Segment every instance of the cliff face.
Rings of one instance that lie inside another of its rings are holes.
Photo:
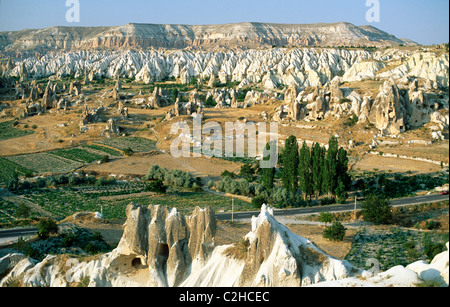
[[[402,44],[408,45],[413,43],[409,41],[399,39],[394,36],[373,27],[358,27],[349,23],[319,24],[281,24],[255,23],[246,23],[215,25],[170,25],[148,24],[130,24],[113,27],[54,27],[38,30],[28,30],[0,33],[0,48],[11,51],[36,49],[40,51],[60,49],[66,50],[100,48],[111,49],[123,49],[170,48],[179,49],[188,47],[209,49],[224,48],[253,48],[276,45],[281,46],[353,46],[357,45],[374,46],[396,46]]]

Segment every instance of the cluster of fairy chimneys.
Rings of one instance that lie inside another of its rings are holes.
[[[22,99],[23,106],[20,110],[21,114],[16,114],[24,117],[31,116],[43,113],[50,109],[62,110],[66,110],[70,107],[71,103],[68,99],[73,97],[82,95],[81,87],[81,83],[77,81],[71,82],[68,91],[65,84],[61,87],[55,81],[55,83],[50,80],[45,87],[45,88],[34,80],[30,82],[22,81],[15,82],[15,99]],[[21,76],[21,80],[27,80],[26,74]]]

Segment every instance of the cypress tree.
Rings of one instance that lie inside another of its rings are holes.
[[[299,156],[298,145],[296,137],[292,135],[286,140],[285,147],[282,157],[283,168],[282,175],[282,181],[284,188],[292,194],[296,193],[298,186],[298,172]]]
[[[337,172],[338,180],[340,179],[344,185],[346,191],[350,188],[351,184],[351,179],[349,175],[348,174],[348,158],[346,149],[340,148],[338,152],[337,163]]]
[[[299,186],[302,192],[305,201],[307,196],[313,194],[312,178],[311,163],[312,163],[311,156],[311,151],[304,140],[301,150],[300,148],[299,161]]]
[[[335,195],[335,190],[337,186],[337,182],[338,168],[337,164],[338,144],[337,138],[333,136],[329,141],[329,146],[328,150],[326,154],[323,180],[323,184],[324,192],[328,193],[328,196]]]
[[[323,151],[319,143],[315,143],[312,149],[311,156],[311,172],[312,186],[312,190],[315,195],[315,197],[317,200],[322,190],[322,173],[324,156]]]
[[[274,166],[273,168],[262,168],[261,171],[262,182],[265,188],[269,191],[271,191],[273,187],[274,179],[276,170]],[[269,141],[266,145],[266,151],[270,151],[271,144]],[[262,158],[266,161],[270,160],[270,156],[266,156],[268,157]]]

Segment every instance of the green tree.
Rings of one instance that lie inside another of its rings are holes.
[[[48,238],[50,234],[56,234],[58,231],[58,227],[56,221],[46,218],[40,220],[37,227],[38,229],[38,236],[40,239],[44,239]]]
[[[273,168],[262,168],[261,171],[261,177],[262,183],[267,190],[271,191],[273,187],[275,174],[276,170],[274,166]],[[269,141],[266,145],[266,150],[270,152],[271,145]],[[270,160],[270,156],[268,156],[263,158],[264,162]]]
[[[175,102],[177,100],[179,92],[177,88],[176,88],[172,90],[172,100]]]
[[[252,167],[252,165],[248,163],[242,165],[240,171],[240,176],[246,179],[247,180],[251,181],[253,180],[254,170]]]
[[[312,190],[315,195],[315,196],[317,200],[322,190],[322,172],[324,160],[324,152],[321,147],[319,143],[315,143],[312,149],[311,158],[311,176]]]
[[[18,205],[17,208],[15,212],[15,216],[19,218],[23,218],[26,219],[30,217],[31,213],[31,208],[26,205],[21,203],[21,204]]]
[[[311,152],[305,141],[304,141],[301,149],[299,155],[299,186],[303,194],[303,198],[306,200],[307,196],[313,195],[312,174],[311,167],[312,165]]]
[[[285,144],[285,148],[282,155],[282,162],[283,166],[282,175],[282,181],[283,185],[287,191],[294,195],[296,193],[298,186],[298,176],[299,154],[298,143],[296,137],[292,135],[287,139]]]
[[[323,237],[326,239],[333,241],[343,241],[344,238],[346,233],[346,228],[339,222],[335,222],[330,226],[325,228],[323,232]]]
[[[339,204],[343,204],[345,201],[347,197],[347,194],[345,186],[341,178],[339,176],[337,186],[335,192],[336,198],[336,202]]]
[[[347,152],[344,148],[340,147],[338,151],[337,158],[337,180],[341,179],[343,184],[344,184],[345,190],[348,190],[351,186],[351,179],[348,173],[348,163],[349,159],[348,158]]]
[[[338,165],[337,161],[338,147],[338,143],[337,138],[333,136],[329,141],[329,147],[327,151],[324,163],[323,176],[323,190],[330,196],[334,195],[337,185]]]
[[[370,194],[365,199],[361,206],[362,210],[361,212],[365,221],[373,222],[377,225],[384,224],[389,224],[392,219],[392,209],[390,201],[383,196],[382,195]]]

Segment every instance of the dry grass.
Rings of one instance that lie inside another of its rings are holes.
[[[228,257],[231,257],[238,260],[245,260],[247,257],[248,250],[250,243],[249,241],[245,239],[241,239],[238,243],[235,243],[224,251],[223,254]]]

